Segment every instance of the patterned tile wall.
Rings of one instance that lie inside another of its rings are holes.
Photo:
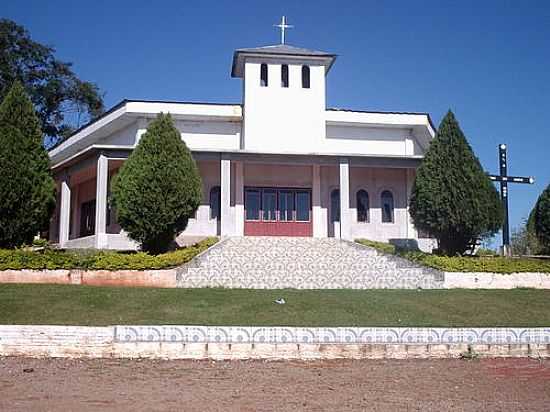
[[[120,342],[211,343],[268,343],[333,344],[492,344],[550,344],[550,328],[382,328],[378,327],[368,328],[347,327],[327,328],[279,327],[239,327],[195,326],[115,326],[115,341]]]

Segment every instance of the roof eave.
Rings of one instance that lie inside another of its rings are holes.
[[[325,61],[329,63],[323,65],[327,68],[324,74],[328,74],[338,55],[334,54],[316,55],[302,55],[291,53],[274,53],[246,52],[238,50],[234,52],[232,64],[231,77],[236,78],[242,78],[244,75],[244,57],[256,57],[260,58],[265,57],[276,58],[280,57],[309,60]]]

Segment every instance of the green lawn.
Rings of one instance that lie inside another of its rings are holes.
[[[325,326],[490,326],[550,326],[550,290],[517,289],[508,291],[470,290],[365,290],[336,290],[314,291],[282,290],[179,289],[114,288],[50,285],[6,285],[0,285],[0,324],[55,324],[78,325],[149,324],[246,325]],[[278,305],[272,302],[279,297],[285,297],[286,305]]]

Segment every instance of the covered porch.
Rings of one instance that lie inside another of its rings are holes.
[[[116,212],[109,204],[110,182],[129,154],[125,151],[92,151],[86,155],[73,159],[53,171],[57,186],[57,207],[50,226],[50,240],[57,243],[62,248],[137,249],[138,245],[130,240],[122,233],[116,218]]]
[[[203,194],[201,204],[179,239],[186,239],[210,236],[289,236],[335,237],[350,240],[360,237],[383,241],[399,238],[417,238],[416,234],[408,213],[408,202],[416,168],[420,160],[415,158],[321,155],[263,154],[243,151],[235,152],[195,151],[193,155],[197,163],[203,184]],[[116,222],[116,211],[109,206],[110,181],[132,151],[102,149],[74,159],[56,168],[55,175],[58,186],[58,207],[50,229],[50,239],[57,242],[61,248],[88,248],[134,250],[140,246],[128,238]]]
[[[201,154],[197,158],[220,155],[220,199],[221,235],[246,236],[311,236],[319,238],[334,237],[349,240],[362,237],[378,240],[401,238],[416,238],[416,232],[408,214],[408,202],[416,168],[421,159],[397,157],[387,157],[269,154],[240,152],[223,154]]]

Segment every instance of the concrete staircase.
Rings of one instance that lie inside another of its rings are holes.
[[[372,248],[346,241],[330,238],[319,239],[311,238],[277,237],[231,237],[223,240],[178,270],[177,283],[179,287],[213,287],[271,289],[287,288],[306,289],[337,289],[344,288],[357,289],[388,288],[392,289],[441,288],[443,284],[443,273],[419,266],[407,260],[395,256],[383,254]]]

